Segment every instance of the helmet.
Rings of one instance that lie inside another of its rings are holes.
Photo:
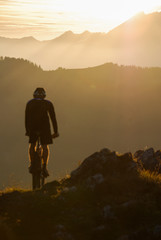
[[[41,98],[45,98],[46,97],[46,93],[44,89],[45,88],[36,88],[36,89],[33,94],[34,98],[38,97]]]

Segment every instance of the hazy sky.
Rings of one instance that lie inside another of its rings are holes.
[[[0,36],[15,37],[33,36],[38,39],[49,39],[54,38],[66,31],[71,30],[76,33],[80,33],[86,30],[93,32],[107,32],[116,26],[125,21],[132,16],[141,11],[147,13],[158,10],[161,10],[161,0],[78,0],[9,0],[0,0]]]

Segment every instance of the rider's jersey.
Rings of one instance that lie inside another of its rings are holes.
[[[25,122],[26,132],[29,134],[35,132],[48,132],[50,131],[50,127],[49,116],[50,116],[54,131],[56,134],[58,131],[58,130],[56,118],[53,104],[49,101],[44,99],[37,98],[33,98],[28,102],[26,106],[25,117]]]

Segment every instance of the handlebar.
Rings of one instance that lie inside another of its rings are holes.
[[[56,138],[59,137],[59,133],[54,133],[53,135],[52,133],[52,138]]]

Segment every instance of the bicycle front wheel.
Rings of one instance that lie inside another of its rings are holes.
[[[41,186],[42,188],[45,183],[45,179],[44,176],[42,176],[41,181]]]

